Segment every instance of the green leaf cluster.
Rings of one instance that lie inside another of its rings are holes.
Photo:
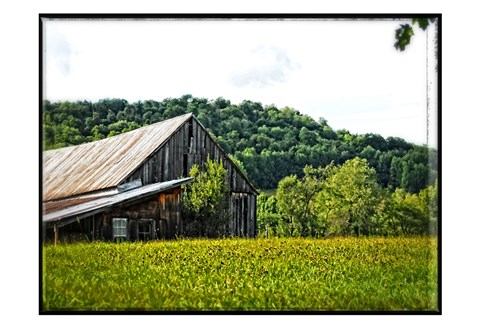
[[[396,41],[394,45],[397,50],[404,51],[407,45],[410,44],[410,40],[411,38],[414,34],[413,28],[408,24],[401,24],[399,28],[395,31],[395,37]]]
[[[197,163],[190,169],[190,176],[194,179],[192,183],[182,186],[182,197],[181,201],[182,217],[185,222],[185,235],[189,237],[218,237],[227,235],[228,212],[226,176],[227,172],[223,165],[222,161],[215,161],[208,159],[201,168]]]
[[[400,24],[399,28],[395,30],[395,40],[394,47],[400,51],[404,51],[409,44],[410,44],[411,38],[415,34],[412,26],[417,24],[424,32],[428,27],[428,26],[436,21],[436,18],[421,18],[417,17],[412,19],[412,25],[408,24]]]

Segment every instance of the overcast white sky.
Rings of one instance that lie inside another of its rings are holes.
[[[265,105],[274,104],[279,108],[289,106],[316,119],[323,116],[334,129],[346,129],[353,133],[378,133],[384,136],[397,136],[418,144],[427,143],[427,39],[432,50],[433,30],[426,33],[417,28],[411,44],[404,53],[394,50],[394,32],[403,21],[291,20],[287,21],[191,20],[145,21],[51,20],[45,25],[46,46],[44,86],[44,98],[51,100],[96,100],[106,98],[123,98],[130,102],[181,96],[185,94],[211,99],[223,97],[236,104],[246,99],[260,102]],[[436,103],[430,98],[430,121],[434,123],[429,132],[429,145],[434,146]],[[431,69],[428,80],[435,88],[435,75]],[[434,58],[431,51],[428,57],[431,68]]]

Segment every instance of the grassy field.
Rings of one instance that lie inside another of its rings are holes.
[[[437,311],[437,238],[420,237],[414,238],[350,238],[320,239],[243,239],[158,241],[147,243],[100,243],[61,245],[47,245],[43,247],[43,311],[76,310],[153,310],[157,311],[196,310],[303,310],[307,311],[338,310],[356,310],[396,311],[400,310]]]

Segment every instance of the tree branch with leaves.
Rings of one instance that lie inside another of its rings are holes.
[[[404,51],[409,44],[410,44],[411,38],[414,34],[413,26],[416,24],[425,32],[428,26],[436,21],[436,18],[412,18],[412,25],[408,24],[401,24],[399,28],[395,30],[395,37],[396,41],[394,45],[395,48],[400,51]]]

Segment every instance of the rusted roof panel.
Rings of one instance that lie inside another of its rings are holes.
[[[101,196],[92,197],[84,198],[71,198],[48,202],[47,203],[43,203],[43,213],[44,215],[49,213],[63,209],[74,205],[78,205],[82,203],[88,202],[96,199],[106,197],[105,195]]]
[[[102,140],[85,144],[53,150],[43,152],[43,200],[46,201],[63,198],[108,188],[116,186],[137,168],[175,132],[192,117],[191,113],[180,116]]]
[[[47,214],[43,215],[43,222],[46,223],[53,222],[64,219],[73,218],[80,218],[100,212],[106,208],[126,202],[136,200],[140,198],[149,196],[153,194],[172,189],[189,182],[193,180],[193,178],[184,178],[171,181],[155,183],[121,193],[92,200],[78,204],[73,205],[54,211],[50,212]]]

